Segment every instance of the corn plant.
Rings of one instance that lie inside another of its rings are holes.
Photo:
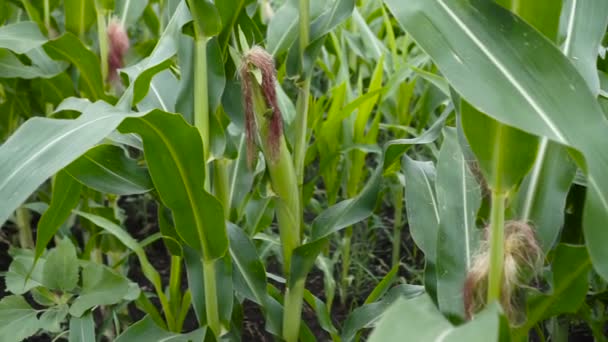
[[[329,1],[303,0],[158,0],[0,1],[0,285],[0,341],[21,341],[33,336],[55,341],[208,341],[273,340],[298,341],[400,341],[406,337],[419,341],[563,340],[583,336],[606,340],[608,272],[605,223],[608,219],[607,147],[608,79],[607,37],[608,1],[544,0],[525,2],[510,0],[335,0]]]

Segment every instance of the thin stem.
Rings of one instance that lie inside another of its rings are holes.
[[[287,289],[285,296],[285,308],[283,320],[283,338],[288,342],[294,342],[298,341],[300,327],[302,306],[303,302],[303,294],[305,282],[305,279],[300,279],[291,287]]]
[[[102,79],[106,80],[108,76],[108,56],[109,46],[104,15],[104,9],[100,1],[96,0],[95,2],[97,21],[98,38],[100,54],[101,67]]]
[[[23,207],[19,207],[16,212],[16,221],[19,231],[19,240],[21,248],[25,248],[30,249],[34,248],[34,244],[32,231],[30,223],[30,215],[28,209]]]
[[[397,187],[396,193],[394,199],[395,214],[394,215],[393,240],[392,266],[399,264],[400,260],[401,233],[402,227],[403,205],[403,194],[404,190],[400,183]]]
[[[351,243],[353,231],[353,227],[351,225],[345,229],[345,233],[343,238],[342,251],[342,263],[340,287],[340,300],[342,304],[345,304],[347,295],[346,294],[348,286],[348,277],[350,269],[351,259]]]
[[[179,314],[180,306],[182,298],[181,297],[181,285],[182,263],[182,258],[178,256],[171,256],[170,278],[169,287],[169,292],[170,296],[169,298],[172,309],[176,316]]]
[[[304,75],[304,82],[299,92],[297,103],[297,112],[294,153],[294,164],[301,198],[302,193],[302,188],[304,181],[304,162],[307,144],[307,122],[309,102],[311,77],[306,71],[302,70],[302,75]],[[310,5],[308,0],[299,0],[299,31],[300,63],[304,64],[305,50],[309,43],[309,29],[310,25],[309,12]]]
[[[202,260],[204,276],[204,286],[206,303],[206,310],[208,325],[214,333],[216,337],[221,335],[221,326],[219,318],[219,314],[217,298],[217,289],[216,278],[215,261]]]
[[[487,300],[489,303],[500,299],[502,278],[503,274],[504,254],[504,216],[505,194],[492,190],[491,213],[491,217],[489,237],[490,245],[490,263]]]
[[[50,20],[50,5],[49,0],[44,0],[44,23],[47,30],[48,31],[50,32],[51,25]]]
[[[230,190],[227,160],[223,159],[215,160],[213,164],[214,168],[214,180],[213,184],[214,188],[214,193],[215,195],[222,205],[224,209],[224,214],[227,219],[230,215]]]
[[[209,116],[207,68],[207,58],[206,54],[207,38],[200,33],[195,40],[195,69],[194,92],[194,125],[200,132],[203,143],[203,154],[205,165],[209,157]],[[208,191],[210,187],[210,182],[209,177],[205,177],[205,187]],[[208,175],[207,166],[204,174]]]

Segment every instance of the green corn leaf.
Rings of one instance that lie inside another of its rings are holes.
[[[74,34],[67,32],[58,38],[50,41],[43,46],[49,56],[55,59],[68,61],[76,66],[80,72],[80,79],[79,86],[86,96],[93,100],[106,99],[107,97],[104,92],[104,81],[102,77],[99,58],[80,41]]]
[[[67,67],[67,63],[58,63],[49,58],[45,53],[38,59],[46,58],[46,63],[39,65],[38,64],[28,65],[23,64],[13,53],[5,49],[0,49],[0,78],[21,78],[25,79],[44,78],[51,78],[64,71]],[[35,49],[34,51],[42,51],[39,49]]]
[[[78,204],[80,200],[80,194],[82,186],[68,174],[64,171],[60,171],[55,177],[53,191],[50,206],[44,213],[38,223],[38,228],[36,238],[36,260],[42,255],[48,244],[64,222],[66,222],[72,211]]]
[[[390,308],[393,303],[403,298],[412,298],[421,295],[423,292],[423,287],[405,284],[402,284],[391,289],[382,299],[372,303],[368,303],[353,310],[345,320],[341,335],[341,340],[346,342],[355,340],[357,332],[364,328],[370,328],[383,316],[388,308]]]
[[[265,270],[254,244],[241,228],[233,224],[228,224],[228,234],[230,241],[230,254],[232,258],[234,270],[233,275],[235,290],[248,299],[258,304],[263,307],[266,305],[267,295],[266,291],[267,283]]]
[[[377,324],[369,339],[370,342],[395,342],[403,340],[403,335],[418,341],[431,341],[435,342],[446,341],[450,342],[467,341],[475,342],[500,341],[501,320],[499,306],[491,305],[476,316],[475,320],[461,326],[455,327],[445,319],[435,307],[429,295],[424,294],[415,298],[407,300],[400,298],[391,306]]]
[[[477,229],[475,222],[481,202],[481,195],[480,186],[477,182],[460,147],[455,129],[447,127],[444,131],[444,139],[437,164],[437,173],[435,188],[440,221],[435,241],[437,241],[436,248],[437,295],[439,307],[444,314],[464,318],[464,310],[462,294],[466,275],[471,266],[473,257],[478,249],[481,231]]]
[[[0,174],[4,175],[0,182],[0,222],[3,223],[16,208],[23,203],[32,192],[47,179],[79,157],[105,137],[117,127],[127,114],[114,109],[106,103],[99,102],[94,104],[87,105],[82,115],[74,120],[61,120],[42,118],[34,118],[21,125],[17,131],[0,147]]]
[[[551,289],[546,293],[542,293],[536,290],[532,290],[530,296],[527,301],[527,319],[524,325],[515,330],[515,341],[520,340],[528,334],[528,331],[541,321],[550,317],[567,313],[576,313],[584,302],[588,289],[588,275],[591,265],[591,261],[587,252],[584,247],[564,244],[557,245],[554,259],[552,265],[552,278],[550,281]]]
[[[22,54],[41,46],[47,42],[47,38],[43,36],[35,22],[29,21],[25,21],[6,25],[0,27],[0,48],[8,49],[18,54]]]
[[[149,5],[147,0],[115,0],[115,9],[114,11],[121,20],[122,23],[127,27],[136,24],[137,22],[144,12],[145,8]]]
[[[405,190],[405,202],[407,215],[411,234],[414,241],[419,248],[424,252],[426,259],[435,264],[437,254],[436,249],[437,234],[440,222],[439,209],[435,188],[436,171],[432,163],[412,160],[408,156],[404,156],[403,161],[403,170],[406,181]]]
[[[101,144],[91,149],[64,169],[69,174],[84,185],[101,192],[119,195],[139,194],[148,192],[153,189],[153,185],[149,175],[146,169],[137,165],[136,161],[128,157],[124,149],[115,145]]]
[[[602,224],[608,220],[608,179],[603,175],[608,167],[608,150],[601,148],[607,144],[605,131],[608,127],[603,113],[585,81],[566,57],[552,44],[531,27],[495,3],[481,0],[464,0],[452,1],[438,0],[428,1],[416,0],[407,4],[394,0],[385,0],[399,22],[431,57],[451,84],[465,99],[482,112],[505,124],[533,134],[546,137],[558,143],[573,147],[583,154],[574,154],[578,165],[586,171],[588,182],[588,190],[583,219],[586,242],[595,268],[603,277],[608,279],[608,252],[603,243],[608,237],[608,232]],[[474,69],[480,72],[469,73]],[[571,113],[582,113],[575,116]]]
[[[202,141],[198,131],[195,127],[188,125],[181,116],[152,112],[141,118],[128,118],[120,127],[120,131],[124,133],[137,133],[143,138],[145,155],[151,177],[164,205],[172,210],[176,230],[185,242],[198,251],[207,260],[218,259],[226,253],[228,242],[221,203],[213,196],[204,190],[204,166]]]
[[[188,1],[189,6],[195,27],[195,32],[198,37],[199,34],[201,38],[214,36],[220,33],[222,28],[221,16],[215,4],[209,0],[200,0],[196,1]]]
[[[67,30],[80,37],[84,37],[84,35],[95,21],[96,20],[95,13],[95,7],[94,0],[64,0],[65,25]]]

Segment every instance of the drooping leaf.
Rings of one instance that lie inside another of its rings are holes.
[[[21,22],[5,25],[0,27],[0,48],[8,49],[18,54],[22,54],[41,46],[47,42],[47,38],[43,36],[37,24],[31,21],[23,21]]]
[[[444,129],[444,139],[437,164],[437,174],[435,186],[440,221],[436,239],[437,243],[436,248],[437,297],[439,307],[444,314],[464,318],[464,308],[462,294],[466,275],[471,266],[473,257],[477,250],[481,234],[475,224],[478,210],[481,203],[481,195],[480,186],[477,182],[459,145],[455,129],[448,128]]]
[[[112,194],[121,195],[141,194],[149,191],[153,189],[153,185],[149,175],[146,169],[138,166],[136,161],[128,157],[124,149],[115,145],[101,144],[91,149],[64,169],[67,173],[83,184],[98,191]]]
[[[80,200],[80,194],[82,186],[65,171],[61,171],[55,176],[52,196],[50,206],[44,213],[38,223],[38,227],[36,237],[36,259],[42,255],[48,244],[64,222],[68,219],[72,211],[78,204]]]
[[[608,151],[598,147],[606,145],[606,121],[603,113],[585,81],[570,62],[557,48],[531,27],[494,2],[479,0],[461,0],[448,2],[444,0],[425,1],[417,0],[405,3],[394,0],[385,0],[397,20],[432,58],[457,92],[478,109],[503,123],[536,135],[544,136],[556,142],[573,147],[583,154],[574,154],[577,164],[586,171],[588,182],[588,191],[585,205],[583,222],[587,245],[595,268],[603,277],[608,279],[608,252],[603,243],[608,237],[608,231],[602,226],[608,219],[608,180],[603,175],[608,167]],[[469,73],[474,69],[480,72]],[[571,113],[582,113],[575,116]]]
[[[23,203],[32,192],[47,179],[80,156],[114,130],[124,118],[126,113],[117,110],[105,103],[101,102],[88,105],[82,115],[74,120],[61,120],[42,118],[37,117],[27,121],[0,147],[0,174],[4,175],[0,183],[0,222],[3,223],[16,208]]]
[[[148,93],[152,78],[161,71],[168,68],[172,63],[170,59],[177,53],[179,35],[181,35],[181,28],[192,19],[185,2],[180,2],[153,50],[148,56],[137,63],[121,69],[121,73],[125,73],[129,79],[130,83],[129,89],[133,92],[133,105],[139,103]]]
[[[55,59],[68,61],[76,66],[80,72],[79,87],[89,99],[93,100],[106,99],[107,97],[104,91],[104,82],[101,72],[100,62],[96,55],[90,50],[72,33],[67,32],[58,38],[50,41],[43,46],[48,55]]]
[[[202,254],[207,261],[222,257],[227,250],[228,240],[227,238],[222,205],[215,197],[204,190],[205,164],[203,157],[201,136],[196,128],[187,124],[181,116],[153,112],[141,118],[127,119],[120,127],[121,132],[136,132],[143,138],[145,155],[151,177],[164,205],[172,210],[176,230],[185,242]]]

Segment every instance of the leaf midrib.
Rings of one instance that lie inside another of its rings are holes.
[[[171,158],[174,162],[180,176],[180,179],[184,186],[193,214],[199,238],[199,242],[204,254],[206,253],[207,247],[203,237],[204,233],[202,229],[202,220],[199,213],[197,202],[191,189],[192,189],[190,182],[189,182],[182,164],[176,157],[178,155],[167,137],[151,123],[145,118],[141,118],[142,122],[152,129],[156,135],[160,138],[167,148],[169,150]]]

